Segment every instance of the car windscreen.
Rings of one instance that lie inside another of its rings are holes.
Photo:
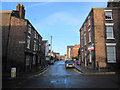
[[[67,60],[66,63],[74,63],[74,61],[72,60]]]

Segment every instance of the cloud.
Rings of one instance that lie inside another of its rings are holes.
[[[74,37],[78,37],[79,35],[79,30],[81,23],[82,20],[81,19],[78,14],[78,16],[74,15],[76,14],[65,12],[57,12],[55,13],[54,13],[42,19],[36,23],[35,24],[36,29],[37,29],[42,36],[46,39],[47,37],[49,40],[50,35],[49,37],[48,34],[51,35],[55,36],[53,37],[57,39],[61,36],[64,37],[65,37],[65,34],[67,35],[68,31],[69,33],[68,37],[71,37],[71,35],[77,35]],[[64,34],[62,34],[63,32]]]
[[[27,6],[26,8],[28,9],[39,6],[46,6],[50,3],[52,2],[39,2],[41,3],[32,4]]]
[[[45,29],[47,25],[47,28],[49,26],[50,27],[58,25],[62,26],[65,25],[69,26],[69,25],[74,27],[79,26],[80,26],[81,22],[81,18],[79,17],[74,17],[76,16],[71,13],[63,12],[57,12],[55,13],[54,13],[51,15],[45,18],[38,22],[40,23],[36,24],[37,27],[41,27],[43,29],[44,27]]]
[[[44,22],[48,24],[49,25],[54,25],[58,23],[64,23],[62,24],[72,25],[72,26],[80,24],[80,18],[75,17],[75,16],[70,13],[62,12],[57,12],[53,14],[52,15],[47,17],[48,18],[45,18]]]

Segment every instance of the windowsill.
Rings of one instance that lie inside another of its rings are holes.
[[[114,19],[104,19],[107,21],[107,20],[110,21]]]
[[[90,27],[90,24],[87,26]]]
[[[89,41],[88,44],[92,42],[90,41]]]
[[[30,49],[28,46],[27,49]]]
[[[114,38],[105,38],[108,39],[116,39]]]
[[[107,61],[107,63],[116,63],[116,61]]]
[[[87,31],[90,32],[92,30],[90,29]]]
[[[31,34],[31,32],[27,32],[30,34]]]

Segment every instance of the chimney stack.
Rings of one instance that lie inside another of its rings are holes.
[[[120,0],[109,0],[107,4],[107,7],[120,7]]]
[[[16,5],[16,10],[19,11],[19,18],[24,19],[25,17],[25,10],[23,5],[18,3],[17,7]]]

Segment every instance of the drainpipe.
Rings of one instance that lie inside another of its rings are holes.
[[[92,62],[94,62],[93,66],[94,64],[94,69],[96,69],[96,65],[95,54],[95,38],[94,25],[94,12],[92,10],[93,14],[92,12],[93,16],[92,14],[93,18],[92,16],[92,22],[93,26],[92,24],[93,32],[93,39],[94,49],[93,53],[94,51],[94,61]]]

